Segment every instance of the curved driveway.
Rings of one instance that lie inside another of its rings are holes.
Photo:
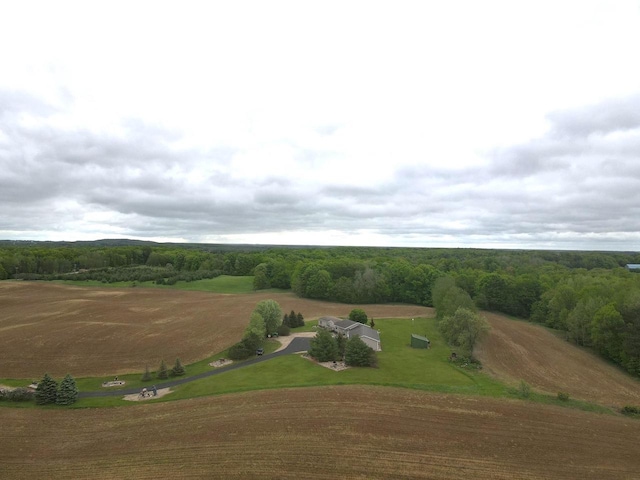
[[[162,383],[155,383],[157,389],[167,388],[176,386],[218,374],[259,363],[280,356],[303,351],[309,351],[311,337],[295,337],[287,347],[279,351],[261,356],[239,363],[234,363],[228,366],[205,372],[194,376],[176,379]],[[136,387],[127,389],[106,391],[102,390],[101,391],[79,392],[78,397],[83,398],[97,397],[120,396],[139,393],[143,387]],[[151,388],[147,387],[148,391]]]

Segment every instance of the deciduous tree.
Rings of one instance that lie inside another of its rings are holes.
[[[261,315],[265,324],[267,334],[271,334],[276,332],[278,327],[282,322],[283,315],[280,305],[275,301],[270,299],[258,302],[253,312]]]
[[[445,317],[439,321],[439,327],[443,335],[447,342],[461,351],[464,356],[471,356],[475,344],[477,340],[489,327],[485,320],[472,310],[466,309],[461,307],[457,309],[453,315]]]
[[[263,317],[259,313],[254,310],[251,314],[249,324],[245,332],[245,336],[251,333],[255,334],[261,338],[265,338],[267,332],[265,323]]]
[[[368,317],[365,311],[361,309],[357,308],[356,309],[352,309],[350,313],[349,314],[349,320],[361,323],[366,325],[368,321]]]

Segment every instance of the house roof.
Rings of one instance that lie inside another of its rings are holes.
[[[359,325],[352,329],[351,330],[353,333],[361,337],[366,337],[371,338],[376,341],[380,342],[380,339],[378,331],[368,326],[363,324],[359,324]]]
[[[345,319],[338,319],[334,321],[335,325],[344,329],[349,329],[349,330],[357,326],[358,325],[362,325],[361,323]]]
[[[415,334],[411,334],[412,337],[414,338],[428,342],[430,342],[427,337],[426,337],[419,335]]]
[[[331,321],[335,324],[338,322],[342,321],[340,318],[331,316],[324,316],[319,318],[319,322],[322,321]]]
[[[629,269],[640,269],[640,264],[628,264],[625,266]]]
[[[380,340],[378,331],[364,324],[357,322],[349,320],[339,320],[341,321],[334,323],[339,327],[345,330],[349,330],[353,334],[363,337],[367,337],[375,340],[379,342]]]

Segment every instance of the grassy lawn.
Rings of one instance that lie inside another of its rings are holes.
[[[417,318],[413,321],[406,319],[376,319],[376,328],[380,330],[383,351],[378,353],[378,368],[353,368],[338,372],[323,367],[299,355],[282,356],[264,362],[192,382],[175,388],[171,394],[150,402],[161,402],[252,390],[331,385],[364,384],[406,388],[446,393],[456,393],[497,397],[518,398],[514,389],[497,381],[478,371],[463,369],[449,362],[450,349],[441,338],[434,319]],[[588,403],[575,401],[560,402],[554,397],[533,393],[529,401],[602,412],[608,410]],[[75,404],[75,408],[120,406],[133,404],[117,397],[81,399]],[[226,351],[196,363],[185,366],[188,377],[211,369],[209,362],[227,356]],[[86,391],[99,390],[102,382],[114,378],[77,378],[78,389]],[[155,379],[150,382],[141,382],[142,373],[120,376],[120,380],[126,380],[126,388],[140,387],[163,382]],[[410,348],[410,336],[412,332],[430,338],[432,348],[426,350]],[[265,354],[275,351],[280,344],[274,340],[268,340],[265,346]],[[312,331],[316,322],[307,322],[305,326],[293,331]],[[14,380],[0,380],[1,384],[24,385],[24,381]],[[36,407],[30,404],[11,404],[11,406]]]
[[[418,318],[413,321],[405,319],[376,319],[376,328],[380,329],[383,351],[378,353],[379,368],[353,368],[340,372],[328,369],[298,355],[290,355],[189,383],[176,388],[174,393],[154,401],[167,401],[250,390],[324,385],[357,384],[383,385],[442,392],[477,394],[496,396],[508,395],[506,386],[478,372],[461,369],[448,361],[450,350],[442,340],[433,319]],[[426,335],[432,341],[432,348],[428,350],[413,349],[409,346],[411,333]],[[127,403],[114,399],[84,399],[75,404],[79,407],[122,404]],[[211,368],[207,364],[214,359],[226,356],[223,352],[215,357],[187,366],[188,375],[194,375]],[[274,351],[278,344],[274,341],[266,345],[265,352]],[[294,331],[312,330],[315,322],[308,322],[306,326]],[[138,374],[127,387],[141,385]]]
[[[195,291],[202,291],[227,294],[250,293],[254,292],[253,287],[253,276],[236,276],[222,275],[212,279],[195,280],[191,282],[179,281],[173,285],[159,285],[152,281],[146,282],[125,282],[103,283],[97,280],[77,281],[55,281],[53,282],[67,285],[99,287],[127,288],[131,287],[150,288],[173,289]],[[281,292],[286,290],[274,289],[267,289],[260,292]]]

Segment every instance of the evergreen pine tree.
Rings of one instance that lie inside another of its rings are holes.
[[[320,362],[335,361],[338,354],[338,350],[337,343],[330,332],[324,329],[319,329],[314,338],[311,339],[310,344],[309,355],[311,356]]]
[[[47,372],[43,378],[38,384],[35,395],[36,401],[37,404],[42,405],[55,403],[57,398],[57,383]]]
[[[168,370],[166,364],[164,360],[162,360],[161,363],[157,376],[158,379],[167,379],[168,377]]]
[[[364,367],[369,366],[377,366],[377,357],[375,351],[362,341],[359,336],[355,336],[346,341],[345,356],[345,364],[352,366],[360,366]]]
[[[60,384],[59,390],[57,396],[56,403],[60,405],[70,405],[76,402],[78,395],[78,391],[75,380],[73,378],[70,374],[67,374]]]
[[[294,310],[292,310],[289,315],[289,326],[292,328],[294,328],[298,326],[297,323],[297,318],[296,314]]]
[[[143,375],[140,381],[147,382],[152,380],[152,376],[149,370],[149,369],[148,365],[146,365],[144,374]]]
[[[295,326],[301,327],[305,325],[304,318],[301,312],[298,312],[297,317],[297,325]]]
[[[174,376],[181,376],[185,374],[185,370],[178,357],[175,362],[174,366],[171,371],[171,375]]]
[[[287,325],[285,326],[291,327],[290,319],[289,315],[285,313],[283,319],[282,325]]]

